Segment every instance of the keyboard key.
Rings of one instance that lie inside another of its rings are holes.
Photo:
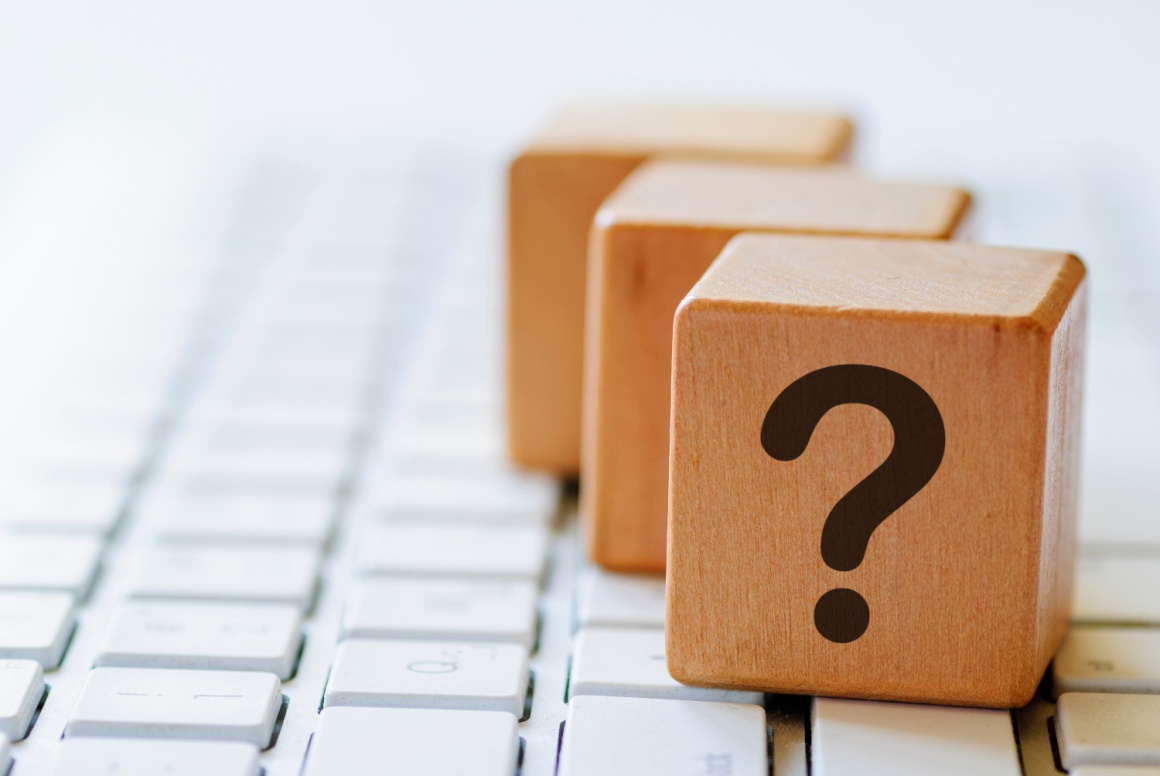
[[[1083,692],[1160,693],[1160,629],[1147,629],[1074,626],[1069,632],[1053,662],[1054,693]]]
[[[191,481],[228,484],[236,483],[244,487],[252,482],[262,490],[268,489],[275,492],[288,488],[324,496],[333,492],[344,475],[347,464],[345,451],[316,454],[307,452],[224,453],[210,450],[191,460],[187,458],[171,464],[168,471]]]
[[[506,462],[506,455],[502,434],[480,434],[462,435],[450,431],[446,433],[432,433],[426,429],[407,429],[399,433],[389,434],[384,442],[390,453],[401,461],[411,470],[442,471],[467,474],[497,471],[496,462]],[[451,393],[452,388],[424,385],[413,389],[420,392]],[[458,398],[483,403],[489,399],[485,396],[475,396],[473,389],[468,389],[469,396]],[[423,462],[421,467],[415,462]]]
[[[95,577],[102,548],[101,539],[89,536],[60,536],[0,533],[0,590],[36,590],[69,592],[78,599],[85,599]]]
[[[663,630],[655,629],[588,627],[580,630],[576,637],[569,686],[570,696],[595,695],[762,704],[763,693],[686,686],[677,682],[668,674],[665,658],[665,635]]]
[[[66,593],[0,592],[0,660],[17,659],[35,660],[46,668],[58,667],[75,624],[74,604],[73,597]]]
[[[1160,736],[1156,736],[1160,715],[1160,695],[1144,695],[1091,693],[1064,693],[1058,700],[1056,711],[1056,729],[1062,763],[1069,770],[1080,766],[1105,765],[1160,766]]]
[[[208,776],[258,776],[260,769],[258,748],[252,744],[229,741],[112,740],[96,738],[69,738],[62,741],[60,756],[54,773],[58,776],[156,776]]]
[[[6,735],[0,734],[0,774],[8,774],[12,763],[10,751],[10,743]]]
[[[305,611],[311,606],[316,589],[320,558],[316,548],[295,547],[273,548],[215,546],[184,547],[155,546],[144,558],[131,589],[132,597],[146,599],[197,599],[219,601],[243,601],[261,603],[290,603]]]
[[[114,614],[95,661],[96,666],[115,667],[265,671],[287,680],[294,669],[302,639],[300,611],[292,605],[211,604],[176,602],[131,602],[122,605]]]
[[[543,571],[548,547],[549,536],[546,528],[535,526],[501,526],[441,525],[433,526],[404,523],[390,523],[377,527],[377,535],[361,562],[362,570],[372,574],[467,577],[522,578],[539,579]]]
[[[354,583],[347,601],[343,624],[343,636],[350,638],[438,640],[515,642],[531,650],[535,641],[537,588],[533,581],[500,581],[480,580],[468,582],[449,580],[394,578],[365,578]]]
[[[767,771],[766,724],[764,710],[760,706],[693,701],[577,696],[570,700],[560,756],[559,776],[604,776],[608,774],[632,774],[636,776],[669,776],[673,774],[728,774],[732,776],[765,776]]]
[[[277,543],[299,543],[321,546],[329,539],[336,514],[334,501],[326,496],[282,496],[274,494],[227,494],[176,497],[154,503],[151,508],[158,518],[158,537],[167,542],[211,541],[269,545]]]
[[[504,712],[421,709],[377,709],[329,707],[323,710],[308,753],[303,776],[380,776],[384,774],[422,774],[426,776],[511,776],[515,771],[519,748],[519,738],[516,716]]]
[[[559,499],[559,484],[552,479],[536,475],[510,472],[504,475],[482,476],[466,476],[412,475],[390,478],[376,506],[386,520],[476,522],[494,524],[529,523],[546,524],[555,516]]]
[[[1085,623],[1160,624],[1160,598],[1152,593],[1160,587],[1160,557],[1100,555],[1081,556],[1078,566],[1073,612],[1073,621]]]
[[[1020,776],[1021,770],[1010,713],[1005,711],[821,698],[814,698],[812,727],[812,775],[817,776],[878,776],[917,776],[935,773],[945,776],[974,776],[978,774]]]
[[[1069,776],[1160,776],[1160,767],[1109,766],[1087,766],[1075,768],[1069,771]]]
[[[244,741],[263,748],[269,744],[281,703],[281,686],[277,677],[270,673],[149,669],[97,668],[90,672],[65,730],[67,736],[96,737],[194,739]]]
[[[440,642],[347,640],[340,644],[326,689],[325,706],[364,706],[506,711],[522,717],[529,674],[527,650],[519,645]]]
[[[48,481],[7,494],[0,505],[0,524],[15,531],[75,532],[108,535],[118,523],[125,503],[125,486],[120,482],[72,482],[65,484]]]
[[[32,717],[44,693],[45,684],[41,664],[30,660],[0,660],[0,734],[13,741],[24,738],[31,723]]]
[[[580,625],[647,627],[663,628],[665,620],[665,580],[663,575],[640,575],[616,573],[593,567],[585,575],[581,584],[581,596],[578,618]]]

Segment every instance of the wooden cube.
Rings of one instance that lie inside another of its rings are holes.
[[[870,180],[844,171],[796,170],[753,164],[659,160],[648,162],[632,175],[600,209],[591,243],[582,479],[582,509],[592,557],[599,565],[618,570],[660,570],[664,568],[668,493],[669,412],[673,317],[678,305],[731,238],[742,231],[759,231],[927,238],[951,237],[970,202],[966,192],[949,186]]]
[[[667,630],[667,667],[682,682],[778,692],[999,707],[1028,703],[1067,627],[1073,579],[1086,292],[1083,264],[1068,254],[940,242],[744,235],[733,241],[682,303],[675,322]]]
[[[510,164],[509,219],[508,432],[510,455],[517,464],[573,477],[579,470],[583,326],[588,235],[593,217],[602,201],[643,161],[657,155],[749,159],[800,164],[826,163],[835,159],[845,150],[852,130],[849,120],[833,114],[701,106],[588,105],[562,113]]]

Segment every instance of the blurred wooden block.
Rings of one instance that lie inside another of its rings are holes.
[[[732,237],[743,231],[759,231],[922,238],[950,238],[970,204],[967,193],[949,186],[871,180],[842,171],[790,170],[767,165],[659,160],[647,163],[634,173],[601,208],[592,237],[585,384],[582,508],[593,560],[610,569],[633,571],[664,569],[668,491],[669,409],[673,316],[680,302]]]
[[[1086,289],[1081,261],[1067,254],[939,242],[747,235],[736,238],[684,300],[675,321],[667,631],[667,665],[679,682],[790,693],[1000,707],[1020,706],[1030,699],[1067,627],[1073,583]]]
[[[511,163],[509,187],[508,346],[508,432],[511,460],[521,465],[571,477],[579,470],[583,329],[588,235],[598,207],[629,173],[648,158],[660,155],[747,159],[800,164],[831,162],[845,150],[851,133],[850,121],[833,114],[700,106],[590,105],[562,113]]]

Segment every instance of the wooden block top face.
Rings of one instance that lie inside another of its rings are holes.
[[[728,162],[657,159],[640,166],[606,202],[597,215],[597,225],[642,225],[862,236],[943,239],[952,235],[970,205],[968,192],[951,186],[870,179],[840,170],[806,170],[767,165]]]
[[[686,298],[684,305],[700,304],[702,300],[765,308],[791,308],[843,317],[853,315],[885,315],[944,320],[974,318],[1006,325],[1030,325],[1050,332],[1057,324],[1085,274],[1082,262],[1066,253],[974,245],[969,243],[828,238],[743,234],[733,239]]]
[[[845,151],[852,133],[851,121],[839,114],[762,108],[697,105],[652,105],[607,103],[576,106],[560,114],[532,141],[526,152],[636,156],[671,155],[695,155],[701,157],[739,157],[797,163],[823,163],[835,160]]]
[[[680,682],[793,693],[1001,707],[1019,706],[1030,698],[1066,627],[1073,565],[1084,306],[1083,266],[1071,255],[955,244],[770,235],[735,239],[682,304],[675,326],[666,645],[669,669]]]

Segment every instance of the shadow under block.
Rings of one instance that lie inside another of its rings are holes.
[[[666,652],[670,671],[679,682],[779,692],[1007,708],[1028,703],[1068,625],[1073,579],[1086,295],[1083,264],[1067,254],[950,243],[744,235],[733,241],[682,303],[675,322]]]
[[[949,186],[871,180],[842,171],[784,169],[768,165],[656,160],[638,169],[601,208],[591,241],[581,505],[593,560],[606,568],[629,571],[663,571],[665,564],[673,316],[680,302],[732,237],[743,231],[832,234],[943,239],[951,236],[970,204],[967,192]]]
[[[557,118],[511,163],[509,184],[508,349],[508,433],[511,458],[520,465],[569,476],[579,473],[583,324],[588,236],[594,215],[605,198],[643,161],[658,154],[805,164],[829,163],[844,152],[851,133],[850,121],[837,115],[723,107],[595,105],[570,110]]]

